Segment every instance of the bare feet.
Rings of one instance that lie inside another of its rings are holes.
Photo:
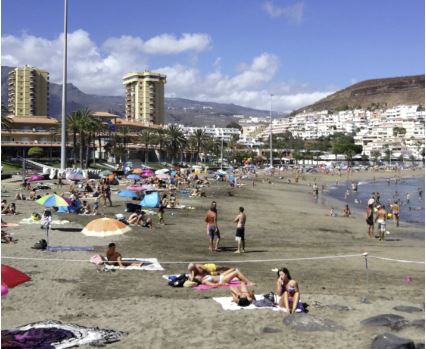
[[[238,250],[237,250],[233,253],[239,253],[237,254],[242,253]]]

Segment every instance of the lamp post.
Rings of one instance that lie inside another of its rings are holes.
[[[67,26],[68,4],[68,0],[64,0],[64,46],[63,69],[63,75],[62,98],[62,107],[61,130],[61,170],[64,170],[66,166],[66,109],[67,95],[66,91],[67,75]]]
[[[223,129],[221,129],[221,137],[222,135],[221,140],[221,168],[223,171],[223,147],[224,141],[223,137],[224,137]]]
[[[271,170],[273,167],[273,158],[272,141],[272,100],[273,94],[270,94],[270,164]]]

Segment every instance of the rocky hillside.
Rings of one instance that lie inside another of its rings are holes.
[[[401,104],[420,104],[424,105],[425,97],[425,75],[412,76],[389,78],[367,80],[357,83],[326,97],[311,105],[299,109],[297,112],[303,111],[338,110],[350,108],[370,108],[378,106],[389,107]]]

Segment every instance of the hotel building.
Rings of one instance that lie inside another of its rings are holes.
[[[8,109],[10,113],[16,116],[45,116],[49,114],[48,106],[49,102],[49,73],[43,70],[26,65],[23,67],[19,67],[9,72],[8,83]]]
[[[164,105],[164,85],[166,82],[166,75],[154,72],[146,71],[144,72],[135,72],[127,74],[123,77],[123,83],[125,87],[125,118],[130,121],[142,122],[147,125],[152,124],[165,124]]]

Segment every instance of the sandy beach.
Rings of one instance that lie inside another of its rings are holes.
[[[340,214],[343,204],[320,193],[320,200],[314,201],[310,184],[316,179],[317,183],[331,185],[338,177],[315,173],[306,175],[298,184],[287,184],[288,173],[281,180],[276,174],[269,184],[260,173],[253,188],[249,180],[230,194],[225,182],[213,182],[206,191],[207,198],[178,198],[181,204],[195,207],[191,209],[165,210],[166,225],[160,226],[154,217],[154,229],[135,227],[127,234],[110,238],[87,237],[77,231],[53,230],[50,235],[50,245],[94,246],[97,252],[105,254],[107,243],[115,242],[120,253],[127,257],[158,258],[165,271],[120,270],[115,272],[99,272],[88,260],[96,252],[45,252],[30,248],[45,235],[38,224],[8,228],[19,241],[15,244],[2,244],[2,263],[15,267],[31,276],[32,280],[11,290],[8,296],[2,300],[2,329],[7,329],[37,321],[54,320],[129,332],[120,342],[109,344],[108,348],[309,348],[369,348],[374,336],[387,332],[421,343],[425,341],[424,328],[425,264],[383,260],[375,257],[424,262],[424,227],[401,223],[398,229],[388,222],[390,233],[384,242],[368,238],[364,214],[355,210],[350,218],[327,216],[330,206],[337,207]],[[276,274],[272,269],[286,266],[299,284],[303,302],[308,304],[309,315],[322,320],[329,320],[336,324],[336,330],[308,332],[294,329],[282,323],[287,314],[266,309],[226,311],[211,298],[229,296],[229,289],[215,289],[201,292],[191,289],[169,287],[161,275],[184,273],[189,261],[213,261],[218,264],[237,266],[248,278],[256,283],[255,293],[263,294],[274,290]],[[208,252],[204,216],[212,200],[217,201],[219,226],[222,234],[221,252]],[[361,325],[360,321],[379,314],[398,314],[408,321],[423,320],[423,327],[408,325],[398,331],[387,328]],[[16,202],[19,215],[1,217],[8,222],[18,223],[35,211],[42,212],[42,207],[34,202],[13,200],[18,185],[9,179],[1,184],[10,196],[3,199]],[[247,214],[246,235],[246,254],[233,254],[236,246],[233,218],[237,215],[239,206],[243,206]],[[52,226],[58,228],[82,228],[96,217],[54,213],[54,219],[67,219],[71,223]],[[394,173],[375,172],[352,173],[350,181],[394,176]],[[114,207],[104,209],[106,217],[124,211],[125,200],[112,193]],[[400,305],[418,307],[423,311],[410,313],[393,310]],[[402,171],[401,176],[424,176],[424,171]],[[364,252],[368,252],[368,288],[367,284]],[[23,257],[35,259],[8,259],[4,257]],[[411,276],[412,282],[404,282],[405,276]],[[327,256],[336,258],[312,259]]]

